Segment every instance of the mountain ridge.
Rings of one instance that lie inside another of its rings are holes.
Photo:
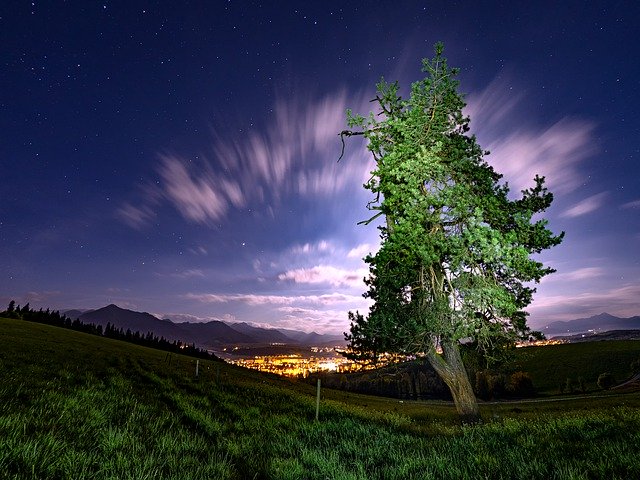
[[[293,330],[268,329],[251,325],[245,322],[237,323],[228,323],[216,320],[205,322],[174,322],[169,318],[161,319],[147,312],[139,312],[119,307],[113,303],[99,309],[85,311],[76,317],[84,323],[91,323],[105,327],[109,324],[119,329],[137,331],[144,335],[151,331],[156,337],[196,344],[197,347],[214,349],[234,345],[262,345],[276,343],[304,346],[325,346],[345,343],[340,337],[333,335],[325,335],[314,332],[309,333]]]
[[[588,317],[565,321],[555,321],[541,328],[540,331],[547,336],[569,335],[593,332],[601,332],[613,330],[631,330],[640,329],[640,316],[626,317],[618,317],[605,312]]]

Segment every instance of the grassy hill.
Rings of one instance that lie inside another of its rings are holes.
[[[597,382],[599,376],[606,372],[613,376],[615,383],[622,383],[632,376],[631,363],[640,359],[640,340],[612,340],[519,348],[513,350],[513,361],[504,366],[504,371],[499,369],[489,372],[491,376],[501,374],[506,385],[513,372],[526,371],[532,379],[536,395],[546,397],[572,393],[576,394],[602,392]],[[324,373],[316,375],[322,377],[325,385],[338,389],[361,393],[373,392],[377,394],[402,399],[450,399],[448,388],[439,378],[431,366],[422,359],[390,365],[379,369],[342,374],[332,373]],[[502,390],[495,395],[499,399],[521,398],[528,393],[516,390],[511,392]],[[470,367],[470,377],[473,381],[476,377],[475,370]]]
[[[560,384],[565,384],[568,378],[577,386],[578,379],[582,378],[588,391],[598,390],[597,381],[599,375],[606,372],[611,373],[619,383],[631,376],[630,363],[640,358],[640,341],[630,340],[622,341],[604,341],[564,344],[541,347],[528,347],[517,350],[516,363],[515,367],[530,374],[539,393],[547,394],[558,394]]]
[[[458,426],[452,406],[444,402],[404,402],[324,390],[319,422],[315,422],[315,391],[311,386],[211,361],[200,361],[200,376],[195,378],[195,359],[68,330],[16,320],[0,319],[0,477],[10,479],[115,478],[270,479],[586,478],[639,478],[640,468],[636,447],[640,442],[640,395],[636,393],[574,400],[567,402],[486,404],[482,408],[485,425]]]

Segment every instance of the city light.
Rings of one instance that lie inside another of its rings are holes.
[[[388,364],[416,359],[416,356],[403,356],[388,354],[380,354],[375,364],[369,361],[355,361],[347,358],[343,355],[344,347],[312,347],[305,353],[289,353],[265,355],[243,356],[234,353],[239,349],[225,349],[224,360],[232,364],[265,372],[292,377],[306,377],[313,373],[328,372],[345,373],[382,367]]]
[[[325,372],[337,372],[341,373],[360,370],[363,366],[336,353],[334,349],[312,347],[307,357],[301,354],[289,354],[256,356],[244,358],[226,358],[227,362],[244,367],[285,376],[301,377],[306,377],[312,373]]]

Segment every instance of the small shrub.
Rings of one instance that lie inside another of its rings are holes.
[[[586,385],[585,381],[583,377],[578,377],[578,381],[577,379],[578,384],[578,388],[581,393],[585,393],[586,391]]]
[[[633,374],[637,374],[640,373],[640,358],[636,359],[638,360],[633,361],[630,365],[631,370]]]
[[[565,389],[567,393],[574,393],[575,390],[573,381],[571,378],[567,378],[565,384]]]
[[[475,392],[478,397],[484,400],[487,400],[491,398],[491,392],[489,388],[489,382],[487,373],[483,371],[477,371],[475,378]]]
[[[488,384],[491,397],[495,399],[503,397],[506,392],[506,379],[504,374],[496,374],[488,377]]]
[[[606,390],[610,389],[615,383],[614,376],[610,373],[606,372],[599,375],[597,382],[598,387],[602,388],[600,389]]]
[[[535,396],[536,393],[532,378],[527,372],[518,371],[510,375],[507,387],[507,391],[511,396],[520,397],[530,397]]]

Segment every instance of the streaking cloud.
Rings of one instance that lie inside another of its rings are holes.
[[[132,228],[139,230],[149,225],[156,215],[154,211],[147,205],[142,205],[141,207],[137,207],[131,204],[125,204],[116,211],[116,216],[126,224]]]
[[[301,268],[287,271],[278,275],[278,279],[282,281],[290,280],[296,283],[319,284],[327,284],[335,287],[340,286],[351,286],[364,288],[363,278],[367,275],[368,271],[363,268],[352,271],[325,265],[320,265],[310,268]]]
[[[204,225],[219,222],[226,217],[231,208],[242,208],[250,205],[271,211],[289,199],[328,198],[334,200],[346,191],[360,191],[359,187],[366,179],[372,166],[364,149],[351,149],[340,164],[337,163],[340,147],[339,133],[345,126],[345,112],[348,106],[353,106],[353,96],[348,97],[345,90],[319,99],[277,101],[273,111],[273,117],[262,130],[256,127],[232,137],[220,134],[214,128],[210,154],[197,156],[175,153],[160,154],[157,170],[159,180],[151,193],[144,186],[140,187],[142,200],[122,207],[118,213],[122,221],[137,229],[144,228],[156,214],[159,197],[164,198],[187,220]]]
[[[587,280],[603,276],[604,272],[602,268],[598,267],[584,267],[570,272],[564,273],[557,273],[551,276],[543,278],[544,283],[556,282],[575,281]]]
[[[536,174],[546,177],[548,187],[555,193],[567,193],[576,189],[585,179],[580,167],[583,162],[597,151],[594,138],[594,124],[583,120],[568,118],[559,119],[549,126],[535,126],[521,113],[524,96],[516,91],[503,79],[496,79],[482,92],[468,96],[468,105],[464,111],[471,117],[471,126],[478,137],[481,146],[491,152],[487,159],[505,178],[516,192],[531,187]]]
[[[162,155],[159,173],[163,181],[164,192],[167,197],[185,218],[200,223],[206,223],[210,221],[217,221],[225,215],[230,205],[241,207],[245,200],[238,184],[234,181],[215,174],[208,165],[199,165],[195,168],[189,169],[185,160],[175,156]]]
[[[623,286],[601,291],[587,291],[573,295],[550,295],[534,299],[533,303],[529,309],[537,318],[560,320],[571,320],[579,316],[588,316],[595,315],[605,312],[618,316],[625,317],[637,315],[637,300],[640,296],[640,285],[629,284]]]
[[[571,218],[581,216],[593,212],[601,207],[607,194],[604,192],[589,197],[579,202],[561,214],[561,216]]]
[[[348,295],[339,293],[334,293],[319,295],[300,295],[296,296],[274,295],[234,294],[196,294],[190,293],[185,295],[185,298],[199,301],[205,303],[222,303],[239,302],[254,306],[265,305],[288,305],[297,304],[332,305],[340,303],[361,302],[362,298],[359,296]]]

